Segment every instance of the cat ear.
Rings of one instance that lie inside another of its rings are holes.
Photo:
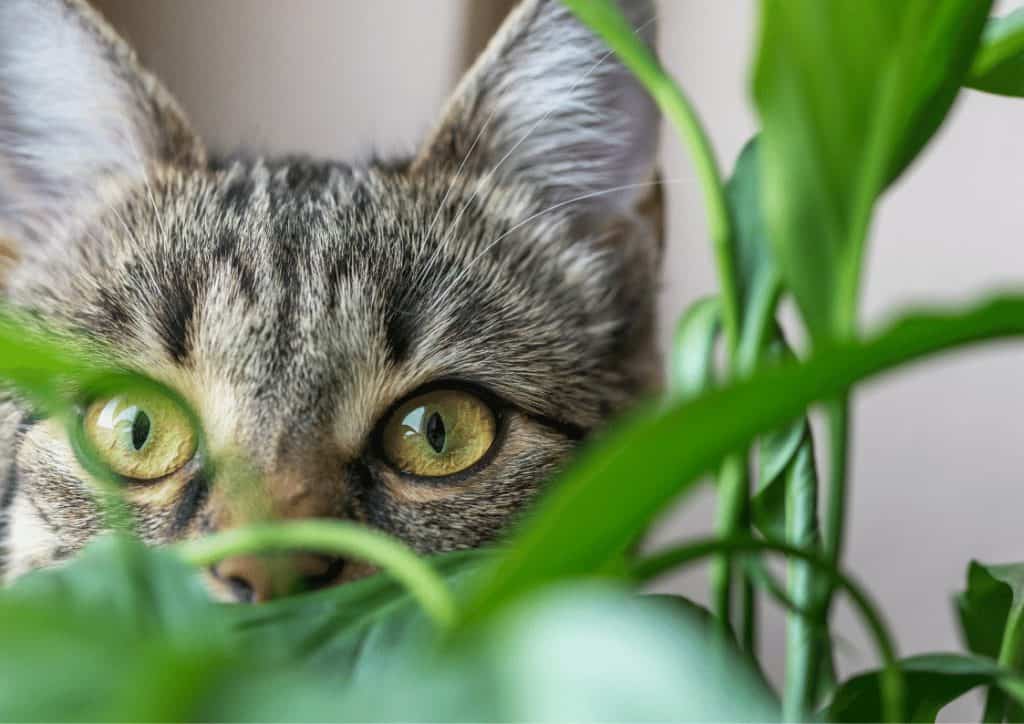
[[[154,162],[194,164],[203,162],[204,151],[173,99],[148,72],[139,67],[134,53],[84,0],[0,0],[0,235],[30,236],[43,234],[48,225],[88,199],[106,174],[142,181],[148,165]]]
[[[658,138],[659,114],[650,96],[601,40],[575,18],[559,0],[525,0],[511,14],[461,82],[444,111],[442,121],[415,162],[414,168],[438,163],[521,183],[541,192],[551,204],[571,203],[574,210],[617,213],[631,209],[649,196]],[[619,0],[619,5],[638,36],[653,47],[655,28],[653,3],[648,0]]]

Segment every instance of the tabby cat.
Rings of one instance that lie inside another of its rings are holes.
[[[74,330],[107,347],[117,366],[144,374],[165,389],[127,387],[83,396],[78,430],[120,485],[143,541],[157,545],[263,520],[315,517],[357,520],[395,535],[423,553],[473,547],[494,539],[591,432],[659,384],[654,313],[661,242],[654,168],[659,123],[655,105],[616,58],[557,1],[526,0],[512,14],[458,86],[428,140],[411,157],[359,165],[300,159],[212,159],[177,104],[98,14],[80,0],[3,0],[0,4],[0,238],[11,240],[2,286],[8,302],[57,328]],[[95,482],[68,429],[9,395],[0,402],[0,570],[4,580],[66,560],[106,526],[93,496]],[[232,558],[204,572],[216,597],[254,602],[351,580],[369,571],[357,562],[297,552],[290,556]],[[647,43],[655,36],[651,2],[628,0],[622,10]]]

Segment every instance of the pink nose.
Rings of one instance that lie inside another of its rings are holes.
[[[243,603],[259,603],[302,592],[316,590],[340,583],[345,563],[344,559],[302,553],[261,556],[241,556],[225,559],[211,568],[211,574],[223,587],[232,600]]]

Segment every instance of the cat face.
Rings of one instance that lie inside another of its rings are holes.
[[[357,166],[295,159],[211,161],[176,105],[94,12],[76,0],[5,0],[0,6],[0,237],[12,239],[4,292],[9,302],[106,345],[118,366],[150,377],[169,392],[112,390],[82,401],[81,429],[119,479],[142,539],[157,545],[263,520],[317,517],[355,520],[385,530],[425,553],[472,547],[491,540],[509,524],[586,436],[655,385],[659,376],[653,314],[659,252],[653,170],[658,121],[652,102],[604,47],[557,2],[529,0],[517,9],[458,87],[434,133],[413,158]],[[68,431],[11,398],[0,406],[0,534],[5,579],[66,559],[104,528],[92,495],[96,483],[76,456]],[[296,587],[331,585],[366,573],[359,563],[299,554],[283,559],[230,559],[208,573],[215,593],[240,600],[264,600]],[[626,2],[623,9],[649,42],[654,12],[647,2]]]

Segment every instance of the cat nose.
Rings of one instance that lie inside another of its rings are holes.
[[[344,559],[304,553],[261,556],[237,556],[223,560],[210,569],[211,575],[224,586],[231,599],[241,603],[260,603],[298,593],[316,590],[340,583],[341,574],[345,563]]]

